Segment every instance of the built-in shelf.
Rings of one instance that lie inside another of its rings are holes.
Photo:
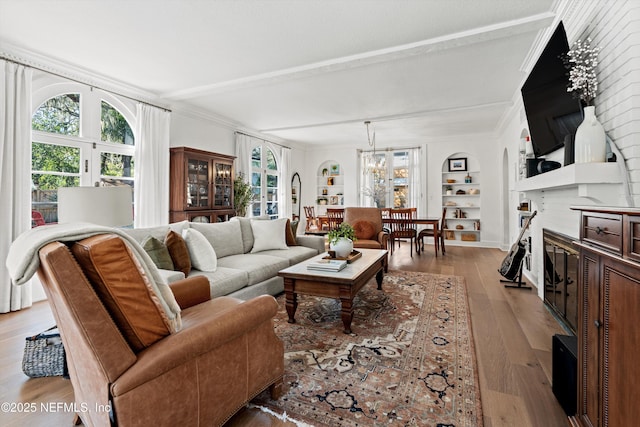
[[[580,164],[573,164],[551,171],[525,179],[518,181],[515,186],[515,191],[523,192],[532,191],[550,190],[574,187],[587,187],[594,184],[618,184],[622,182],[617,163],[584,163]],[[589,193],[585,189],[584,193]]]

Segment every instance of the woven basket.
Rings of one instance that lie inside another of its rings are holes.
[[[28,376],[32,378],[54,376],[67,376],[67,369],[65,353],[62,341],[59,332],[55,331],[58,328],[55,326],[43,332],[34,336],[28,337],[26,339],[22,364],[22,370]]]

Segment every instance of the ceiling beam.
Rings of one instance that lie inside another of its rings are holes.
[[[548,12],[519,19],[446,35],[422,41],[347,56],[295,67],[286,68],[270,72],[164,93],[159,96],[163,99],[183,100],[196,98],[211,94],[243,89],[322,74],[411,57],[503,38],[507,38],[545,28],[556,18],[553,13]]]

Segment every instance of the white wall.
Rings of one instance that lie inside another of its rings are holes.
[[[585,3],[578,0],[569,2],[558,18],[563,20],[570,46],[577,40],[591,37],[592,45],[601,47],[598,74],[600,90],[595,100],[596,113],[607,133],[621,150],[629,171],[635,203],[640,205],[640,144],[637,139],[640,134],[640,34],[637,30],[640,26],[640,2],[632,1],[598,2]],[[530,198],[534,209],[538,210],[538,215],[532,222],[530,230],[533,241],[532,271],[527,276],[538,285],[539,297],[543,297],[542,229],[546,228],[575,237],[579,237],[579,213],[569,208],[576,205],[625,206],[624,189],[621,184],[595,187],[595,198],[580,197],[577,187],[520,193],[514,190],[517,179],[518,146],[521,134],[528,129],[521,98],[516,94],[514,105],[500,135],[499,152],[508,151],[509,200],[510,224],[510,240],[514,241],[519,231],[517,204],[521,198]],[[545,157],[562,163],[564,155],[562,149]]]
[[[499,247],[502,239],[502,229],[500,217],[501,210],[500,179],[502,156],[496,156],[496,149],[497,141],[494,137],[481,135],[472,139],[468,137],[461,137],[444,141],[440,141],[427,144],[427,157],[428,161],[427,180],[429,184],[427,191],[428,217],[440,217],[442,205],[442,174],[444,164],[448,157],[456,153],[466,153],[478,162],[480,174],[481,238],[479,245],[487,247]]]

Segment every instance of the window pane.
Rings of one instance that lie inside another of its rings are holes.
[[[33,115],[32,120],[32,129],[35,130],[53,133],[78,136],[80,128],[80,94],[65,94],[50,99],[44,102]]]
[[[116,109],[106,102],[102,100],[101,105],[101,140],[104,141],[119,143],[127,145],[134,145],[134,139],[132,130],[124,117]]]
[[[46,171],[68,173],[79,174],[80,170],[80,149],[75,147],[32,142],[32,171]]]
[[[100,176],[118,177],[128,177],[132,179],[134,171],[134,161],[132,156],[107,152],[101,152],[101,163]]]
[[[271,150],[267,149],[267,169],[270,170],[277,170],[277,166],[274,154]]]
[[[252,151],[252,167],[255,168],[261,168],[261,147],[254,147]]]

